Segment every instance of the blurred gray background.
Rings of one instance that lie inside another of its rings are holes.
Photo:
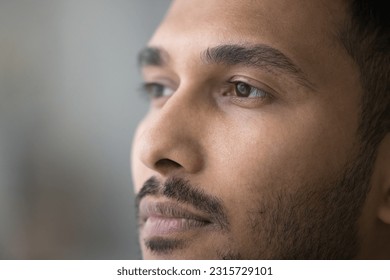
[[[141,81],[136,59],[137,53],[145,44],[162,18],[169,4],[168,0],[0,0],[0,259],[140,259],[137,237],[129,159],[129,153],[132,136],[137,123],[147,111],[147,103],[137,91]]]

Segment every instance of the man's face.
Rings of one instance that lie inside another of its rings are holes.
[[[259,1],[211,0],[183,1],[174,1],[171,9],[142,54],[141,60],[146,92],[151,95],[150,111],[139,126],[134,141],[132,161],[135,188],[138,196],[141,247],[144,258],[178,258],[203,259],[226,258],[347,258],[355,256],[358,250],[357,219],[364,197],[358,186],[352,187],[351,177],[359,178],[358,170],[364,162],[357,156],[360,145],[357,129],[359,124],[359,103],[362,92],[356,67],[337,39],[337,32],[346,16],[346,8],[341,1],[299,0],[263,0]],[[368,178],[360,178],[359,182],[364,185]]]

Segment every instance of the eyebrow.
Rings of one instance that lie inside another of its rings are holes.
[[[163,49],[155,47],[145,47],[139,52],[138,57],[138,61],[139,67],[152,66],[162,66],[166,64],[169,57],[168,53]]]
[[[212,64],[232,66],[237,65],[258,69],[264,72],[264,70],[287,75],[299,84],[313,90],[315,85],[310,81],[302,70],[287,56],[280,51],[268,45],[262,44],[250,45],[226,44],[208,48],[200,54],[201,61],[207,64]],[[164,66],[169,62],[170,56],[164,49],[153,47],[145,47],[139,54],[139,63],[140,67],[151,66]]]

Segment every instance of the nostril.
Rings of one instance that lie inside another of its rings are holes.
[[[168,159],[159,159],[155,164],[155,168],[160,170],[162,169],[166,170],[171,169],[178,169],[182,167],[180,164],[175,161]]]

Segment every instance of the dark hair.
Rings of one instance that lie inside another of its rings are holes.
[[[349,0],[349,16],[341,31],[340,38],[344,46],[359,67],[360,73],[360,78],[364,92],[361,102],[361,120],[359,130],[365,148],[369,148],[375,152],[379,143],[390,130],[390,97],[389,93],[390,67],[390,48],[389,15],[387,6],[384,0]]]

